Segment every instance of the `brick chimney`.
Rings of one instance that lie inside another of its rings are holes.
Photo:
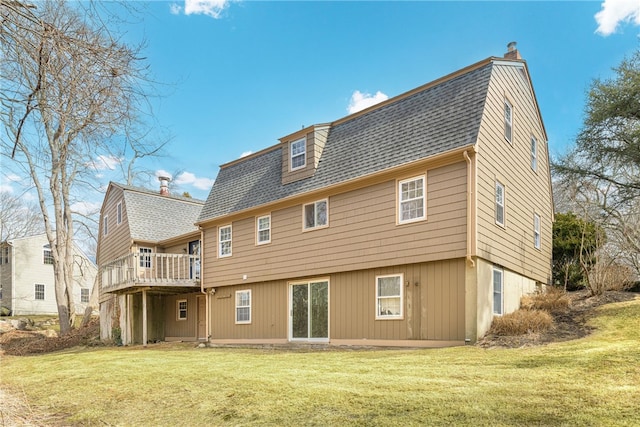
[[[520,54],[516,47],[517,43],[515,41],[511,42],[507,45],[507,51],[504,55],[505,60],[506,59],[511,59],[518,60],[522,59]]]
[[[166,176],[159,176],[158,179],[160,182],[160,194],[164,196],[168,196],[170,194],[169,191],[168,184],[170,180],[170,178]]]

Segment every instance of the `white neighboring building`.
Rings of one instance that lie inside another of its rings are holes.
[[[12,315],[52,314],[58,314],[54,285],[54,276],[50,246],[45,234],[31,236],[0,242],[0,306],[9,310]],[[91,292],[97,272],[97,268],[94,262],[87,257],[78,246],[74,244],[74,298],[76,314],[82,314],[89,302]]]

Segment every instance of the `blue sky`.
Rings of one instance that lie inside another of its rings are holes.
[[[607,78],[623,58],[640,48],[640,4],[639,0],[573,1],[414,2],[212,1],[150,2],[143,10],[143,19],[130,27],[126,39],[134,43],[146,39],[145,56],[164,97],[152,100],[156,119],[172,136],[166,156],[144,166],[173,175],[176,192],[187,191],[196,198],[205,199],[221,164],[278,143],[278,139],[310,124],[334,121],[346,115],[361,102],[392,97],[488,57],[504,55],[508,42],[515,41],[523,58],[527,61],[547,131],[552,156],[567,150],[581,126],[586,93],[593,78]]]

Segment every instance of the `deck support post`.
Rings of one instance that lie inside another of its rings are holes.
[[[146,290],[142,290],[142,326],[143,332],[142,330],[143,335],[142,339],[143,343],[143,346],[147,347],[147,297]]]

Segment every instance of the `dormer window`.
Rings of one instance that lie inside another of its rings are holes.
[[[306,138],[301,139],[290,143],[290,169],[291,171],[303,168],[306,166]]]

